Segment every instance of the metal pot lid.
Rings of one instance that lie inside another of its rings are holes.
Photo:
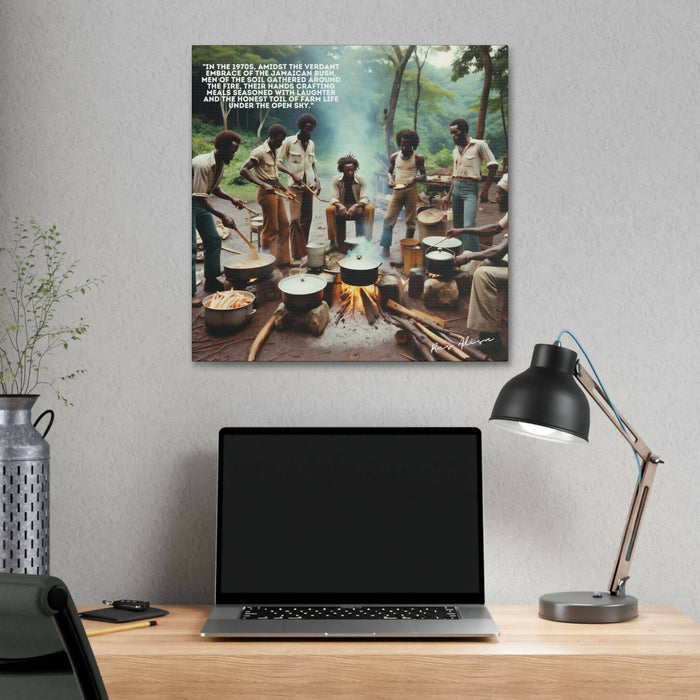
[[[348,270],[354,270],[367,271],[376,268],[378,269],[381,264],[381,261],[371,258],[367,258],[359,254],[357,255],[348,256],[338,261],[338,265],[342,268]]]
[[[429,236],[422,239],[421,244],[425,247],[452,248],[459,248],[462,244],[460,238],[446,238],[443,236]]]
[[[421,222],[425,224],[434,224],[440,222],[443,218],[445,214],[442,209],[432,208],[428,208],[421,211],[417,214],[417,219]]]
[[[445,250],[437,249],[426,253],[426,258],[432,261],[437,262],[441,262],[450,260],[454,260],[455,256],[452,252]]]
[[[278,288],[286,294],[297,295],[314,294],[324,289],[327,284],[326,280],[317,275],[309,274],[305,274],[287,277],[281,280],[278,284]]]
[[[223,265],[224,269],[238,270],[243,269],[254,269],[275,263],[276,259],[274,255],[265,253],[260,253],[257,260],[253,258],[251,254],[243,255],[236,255],[229,257],[223,261]],[[243,266],[239,264],[245,261],[245,265]]]

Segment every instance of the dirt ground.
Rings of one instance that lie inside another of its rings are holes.
[[[394,340],[397,327],[380,319],[372,325],[360,314],[336,322],[337,309],[330,308],[330,322],[320,337],[315,337],[307,332],[273,329],[258,352],[255,361],[327,361],[336,362],[359,361],[378,361],[409,362],[408,351]],[[197,361],[246,361],[249,349],[259,331],[278,307],[280,300],[260,303],[250,321],[234,333],[224,336],[213,336],[204,324],[204,307],[192,308],[192,360]],[[446,327],[461,334],[475,336],[467,331],[468,297],[461,296],[457,305],[445,309],[426,308],[421,298],[411,298],[406,293],[404,302],[406,306],[446,319]],[[381,272],[390,269],[398,272],[404,282],[409,281],[403,270],[399,240],[405,238],[405,225],[403,213],[394,228],[390,258],[382,263]],[[314,212],[309,242],[327,242],[327,234],[324,204],[314,200]],[[476,226],[489,224],[502,218],[495,201],[479,204]],[[228,202],[218,201],[221,212],[233,215],[243,234],[248,235],[250,231],[245,210],[241,212]],[[248,245],[234,232],[231,237],[222,242],[225,247],[244,253],[249,252]],[[385,207],[376,210],[373,239],[378,254]],[[349,222],[347,236],[354,236],[354,224]],[[245,202],[251,209],[259,210],[258,202]],[[495,184],[491,185],[490,198],[495,199]],[[222,262],[232,254],[222,250]],[[201,264],[198,264],[198,278],[201,277]],[[200,285],[197,292],[203,296]]]

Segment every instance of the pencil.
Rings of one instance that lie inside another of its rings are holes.
[[[85,633],[89,637],[104,634],[112,633],[129,630],[154,626],[158,624],[156,620],[149,620],[151,621],[146,621],[127,624],[122,624],[116,627],[112,627],[89,631]]]

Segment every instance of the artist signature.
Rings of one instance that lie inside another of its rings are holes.
[[[459,344],[454,344],[442,345],[434,342],[430,349],[431,353],[435,353],[440,350],[446,350],[448,351],[453,348],[457,348],[463,351],[465,347],[481,345],[483,343],[493,342],[496,338],[490,337],[489,338],[475,339],[465,338],[461,340]]]

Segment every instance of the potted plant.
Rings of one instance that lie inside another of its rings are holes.
[[[81,318],[78,324],[66,324],[57,318],[57,310],[70,300],[102,282],[95,277],[77,285],[73,280],[76,264],[62,248],[61,237],[55,226],[44,230],[32,220],[25,226],[16,218],[8,245],[0,247],[0,279],[10,281],[0,284],[0,471],[3,526],[0,571],[7,572],[49,574],[48,513],[49,446],[44,439],[53,421],[53,410],[47,410],[32,424],[31,409],[38,397],[37,390],[47,384],[66,405],[70,403],[56,384],[74,378],[85,370],[78,370],[52,379],[47,377],[46,359],[55,351],[68,348],[71,343],[80,339],[89,326]],[[42,436],[34,427],[46,414],[50,421]]]

